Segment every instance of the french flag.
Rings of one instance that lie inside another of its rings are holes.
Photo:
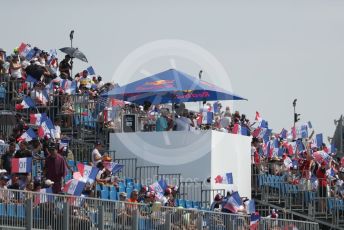
[[[165,189],[166,191],[167,186],[166,182],[162,179],[160,181],[156,182],[149,186],[151,190],[156,192],[157,195],[155,196],[159,199],[161,199],[163,196]]]
[[[24,98],[21,103],[15,105],[15,109],[18,110],[20,110],[30,108],[35,108],[35,104],[31,97],[27,96],[25,97]]]
[[[202,124],[212,124],[213,118],[213,113],[211,112],[202,112]]]
[[[36,205],[49,202],[53,201],[54,197],[51,195],[46,195],[48,194],[52,194],[53,192],[52,193],[52,188],[50,187],[48,188],[42,189],[38,192],[42,194],[34,194],[34,204]]]
[[[96,74],[92,66],[90,66],[86,69],[89,75],[95,75]]]
[[[255,205],[255,201],[253,200],[249,200],[248,202],[247,209],[247,213],[250,214],[257,212],[256,211]]]
[[[262,120],[262,118],[259,112],[257,110],[256,112],[255,121],[261,122]]]
[[[55,128],[50,118],[46,117],[42,120],[42,121],[40,126],[38,130],[38,136],[41,138],[48,134],[54,139],[55,137]]]
[[[46,113],[38,113],[36,114],[30,114],[30,124],[39,126],[44,118],[47,116]]]
[[[82,164],[83,163],[78,163],[77,166],[78,170],[80,173],[82,177],[82,181],[86,182],[90,182],[92,184],[94,182],[99,171],[99,169],[95,167],[90,166]]]
[[[297,137],[296,127],[292,127],[291,130],[292,139],[295,140]]]
[[[234,126],[232,132],[234,134],[240,134],[246,136],[250,135],[249,134],[248,129],[246,127],[242,127],[242,126],[238,124],[234,124]]]
[[[18,49],[20,55],[23,56],[27,56],[28,53],[32,50],[30,46],[24,43],[21,43]]]
[[[118,172],[121,171],[124,166],[124,165],[119,164],[114,162],[104,162],[103,164],[105,168],[112,172],[113,174]]]
[[[213,109],[214,113],[219,113],[220,111],[219,102],[214,102],[213,105]]]
[[[318,152],[314,152],[313,155],[313,156],[316,162],[317,161],[319,163],[326,162],[328,164],[331,158],[326,152],[322,151],[316,151]]]
[[[80,196],[86,184],[85,182],[74,179],[72,179],[68,181],[63,188],[63,191],[68,194],[78,196]]]
[[[63,151],[68,148],[69,141],[65,139],[62,139],[59,144],[59,149]]]
[[[287,139],[287,135],[288,131],[287,130],[283,128],[280,134],[280,137],[283,139]]]
[[[20,136],[17,140],[19,142],[25,141],[28,142],[32,140],[37,138],[37,136],[35,132],[32,128],[30,128]]]
[[[322,133],[320,134],[316,134],[315,138],[312,139],[312,144],[311,142],[312,147],[314,147],[321,148],[321,147],[323,143],[323,135]]]
[[[226,173],[223,175],[218,175],[215,179],[215,184],[219,183],[220,184],[233,184],[233,177],[232,173]]]
[[[242,201],[238,192],[234,192],[227,201],[224,205],[223,208],[224,208],[232,212],[233,213],[237,213],[240,207],[241,205],[242,207]]]
[[[259,222],[261,218],[259,214],[257,213],[252,213],[250,217],[250,230],[258,230],[259,228]]]
[[[30,157],[28,158],[12,158],[11,160],[12,166],[11,173],[30,173],[32,170],[32,158]]]

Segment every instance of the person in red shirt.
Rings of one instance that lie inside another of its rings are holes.
[[[316,175],[317,178],[319,182],[318,188],[319,190],[319,197],[324,198],[320,200],[320,206],[321,212],[324,212],[325,206],[325,198],[327,195],[327,183],[326,168],[326,163],[324,160],[321,164],[321,167],[317,170]]]
[[[50,143],[48,149],[50,155],[47,158],[45,164],[45,174],[46,178],[54,182],[53,186],[52,187],[53,193],[57,194],[61,192],[62,182],[62,180],[65,176],[67,171],[66,170],[67,167],[64,158],[59,154],[58,153],[57,149],[54,143]]]

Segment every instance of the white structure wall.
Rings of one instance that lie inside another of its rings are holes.
[[[110,150],[116,150],[116,158],[125,158],[138,157],[138,165],[142,166],[159,165],[159,173],[182,173],[182,181],[202,181],[206,184],[206,179],[210,177],[212,182],[208,183],[210,189],[218,189],[223,188],[227,190],[231,189],[238,190],[241,196],[251,197],[251,169],[250,144],[251,138],[246,136],[236,135],[208,130],[210,131],[185,131],[163,132],[146,132],[124,133],[114,133],[110,134]],[[215,184],[215,177],[226,173],[230,171],[233,175],[233,185],[219,184]]]

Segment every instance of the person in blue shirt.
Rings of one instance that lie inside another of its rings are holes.
[[[167,116],[167,111],[163,110],[161,112],[160,118],[159,116],[157,120],[156,121],[156,131],[166,131],[168,127]]]

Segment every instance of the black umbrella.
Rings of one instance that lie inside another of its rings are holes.
[[[69,55],[70,57],[79,59],[85,62],[88,62],[86,57],[82,52],[77,49],[79,48],[67,47],[63,47],[65,48],[61,48],[60,51],[64,53]]]

